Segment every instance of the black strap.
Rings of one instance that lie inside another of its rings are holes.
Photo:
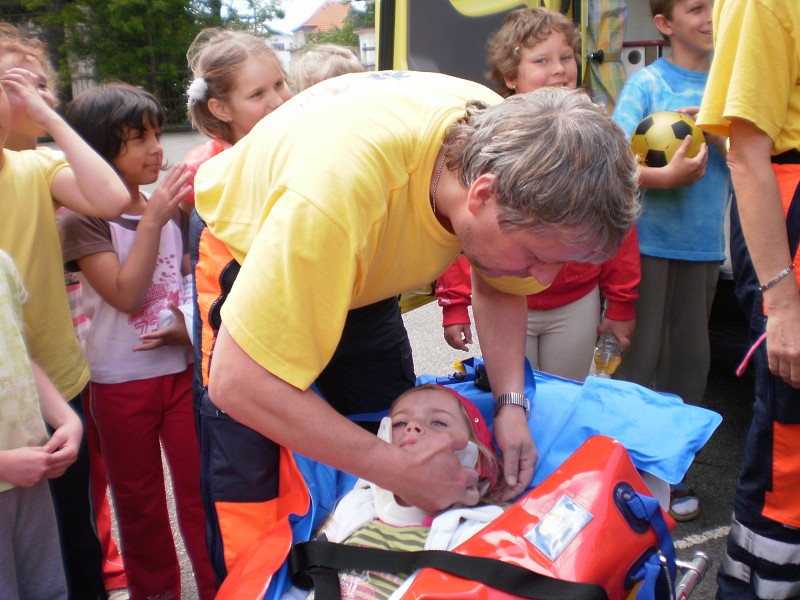
[[[424,567],[430,567],[469,580],[478,582],[519,597],[543,600],[608,600],[607,593],[598,584],[569,582],[539,574],[517,565],[505,563],[493,558],[468,556],[448,551],[420,551],[412,552],[384,550],[339,544],[321,540],[294,544],[289,559],[289,566],[292,582],[303,589],[315,589],[316,596],[322,600],[341,599],[338,571],[345,570],[376,571],[389,573],[412,572]]]
[[[800,151],[796,149],[792,149],[785,152],[771,157],[771,162],[775,164],[800,164]]]

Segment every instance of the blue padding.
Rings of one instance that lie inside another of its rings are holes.
[[[584,384],[532,370],[526,359],[526,395],[533,400],[529,424],[539,455],[532,487],[539,484],[566,460],[589,437],[599,434],[619,440],[628,451],[635,466],[673,484],[682,480],[696,453],[707,441],[722,419],[717,413],[703,408],[685,404],[675,395],[654,392],[636,384],[590,376]],[[480,358],[471,358],[463,362],[466,374],[447,377],[419,376],[417,383],[439,383],[451,387],[475,403],[492,426],[493,395],[475,387],[477,371],[484,367]]]
[[[635,466],[672,483],[680,482],[696,453],[706,442],[721,421],[720,415],[706,409],[684,404],[677,396],[657,393],[635,384],[590,377],[584,385],[533,370],[526,359],[525,394],[533,400],[529,423],[539,454],[534,480],[530,487],[537,485],[555,470],[591,436],[601,434],[618,440],[626,447]],[[311,496],[311,507],[307,515],[294,515],[291,520],[295,542],[308,540],[332,510],[336,501],[355,485],[356,478],[294,453],[296,462],[303,474]],[[472,401],[481,410],[490,428],[493,422],[493,394],[476,388],[475,381],[483,363],[478,357],[461,361],[466,373],[447,377],[419,376],[416,384],[437,383],[451,387]],[[288,569],[285,565],[274,575],[266,599],[278,598],[289,586]],[[654,577],[654,563],[643,576]],[[378,419],[381,414],[359,415]],[[666,541],[661,539],[663,553]],[[666,539],[672,542],[667,530]]]

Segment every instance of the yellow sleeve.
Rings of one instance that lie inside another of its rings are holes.
[[[234,339],[250,357],[273,374],[300,389],[307,389],[329,361],[338,345],[352,298],[356,274],[354,240],[358,240],[357,234],[347,233],[313,205],[296,194],[287,191],[262,225],[245,259],[232,291],[222,310],[222,319]]]
[[[795,50],[796,43],[791,34],[792,20],[798,18],[796,8],[781,16],[764,7],[760,2],[744,2],[740,0],[727,0],[715,9],[715,29],[716,41],[715,52],[698,121],[701,127],[709,132],[727,136],[731,118],[737,118],[750,121],[774,140],[778,152],[798,145],[800,138],[796,119],[791,114],[800,111],[800,88],[796,85],[800,66]]]
[[[514,295],[529,295],[538,293],[550,287],[540,283],[533,277],[526,278],[510,277],[499,277],[495,278],[484,276],[478,269],[474,269],[482,279],[495,289],[502,292]]]

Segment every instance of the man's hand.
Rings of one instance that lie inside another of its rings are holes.
[[[767,322],[767,335],[766,344],[769,368],[774,375],[780,377],[788,384],[795,388],[800,388],[800,301],[784,305],[779,308],[770,306]],[[794,284],[794,277],[790,283]]]
[[[397,449],[404,453],[408,466],[402,470],[404,477],[389,489],[407,504],[431,512],[437,512],[457,504],[465,506],[474,506],[481,498],[477,487],[478,474],[474,468],[463,467],[454,452],[467,446],[467,438],[463,434],[449,438],[442,436],[438,439],[427,437],[412,446]]]
[[[530,432],[523,408],[515,405],[506,405],[501,407],[495,418],[493,427],[495,439],[502,454],[505,486],[500,498],[502,502],[514,499],[524,491],[532,480],[538,455],[535,445]]]
[[[468,352],[469,350],[468,345],[473,343],[471,328],[469,323],[464,324],[455,324],[444,327],[444,338],[448,345],[457,350]]]

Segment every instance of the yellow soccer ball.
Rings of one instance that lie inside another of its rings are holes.
[[[638,159],[639,163],[651,167],[663,167],[669,163],[687,135],[692,135],[691,144],[686,154],[689,159],[696,156],[705,140],[703,133],[696,125],[693,119],[685,114],[672,111],[660,111],[645,117],[637,126],[631,138],[631,148]]]

